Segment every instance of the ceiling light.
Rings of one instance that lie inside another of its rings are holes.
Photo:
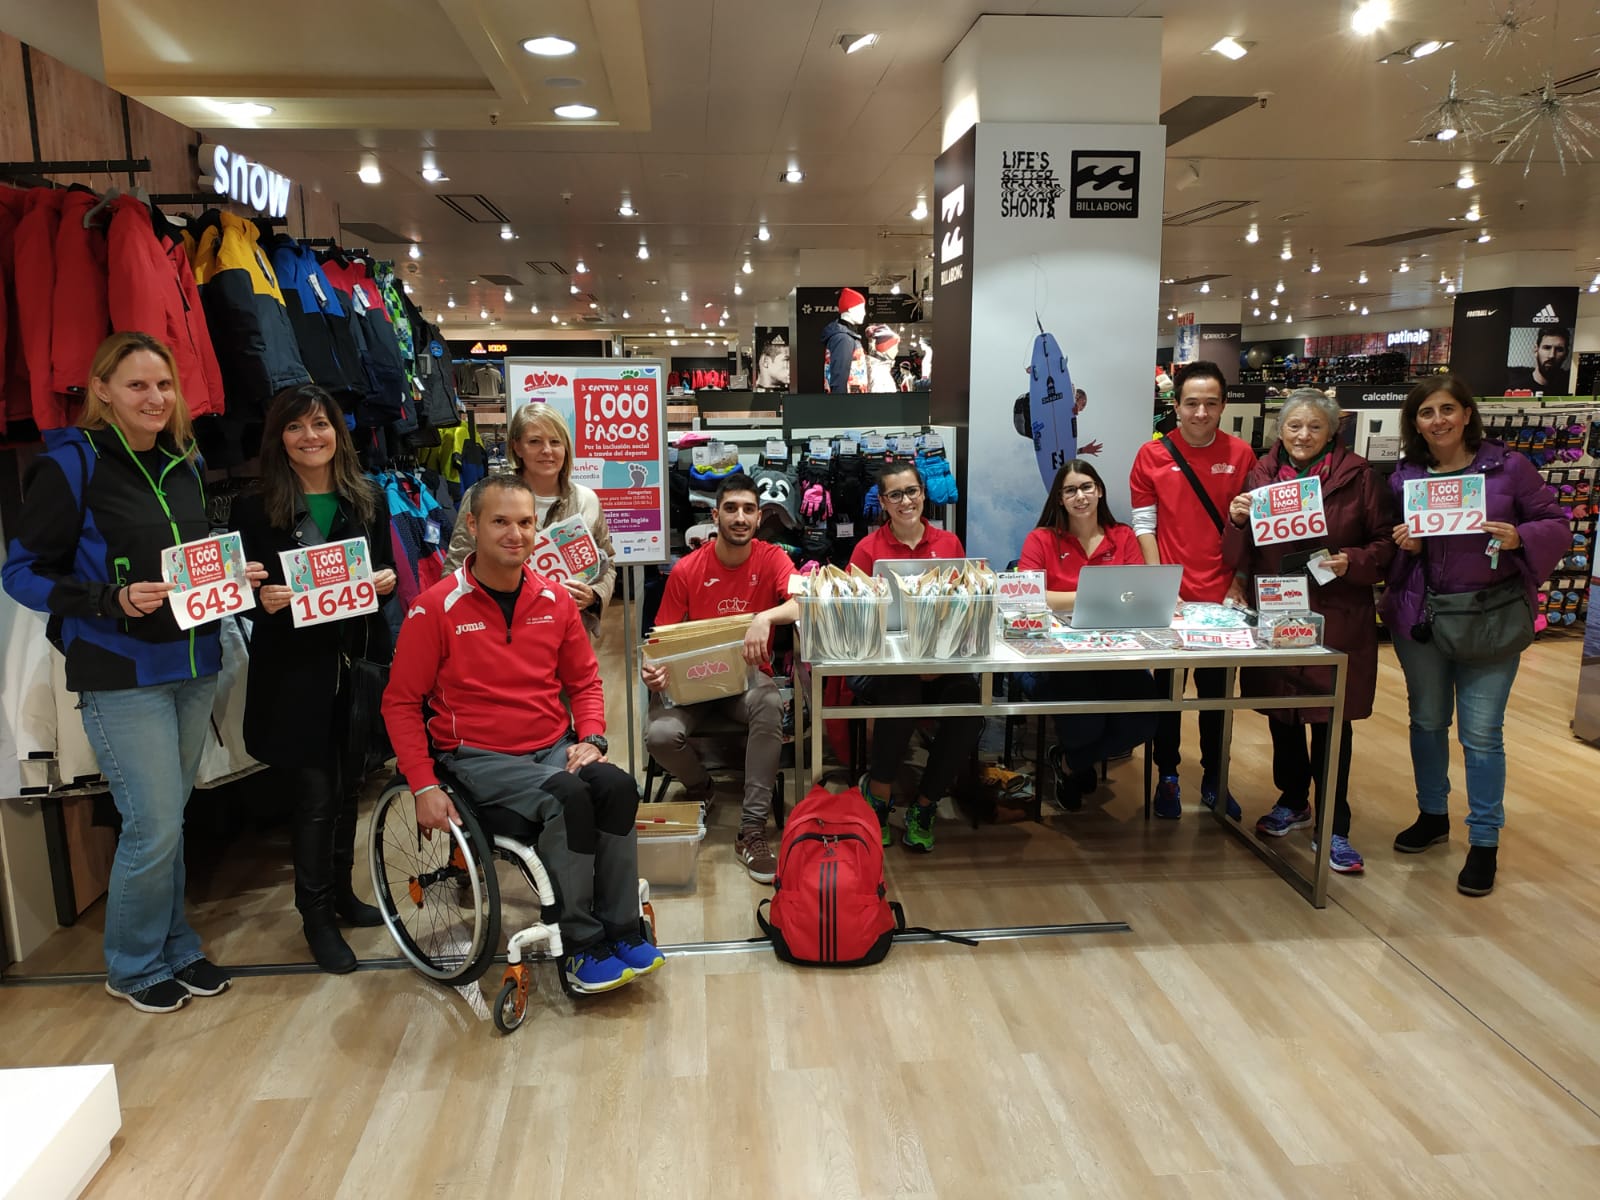
[[[382,174],[375,156],[364,156],[358,171],[358,177],[364,184],[373,185],[381,184]]]
[[[592,310],[598,310],[598,303],[592,300],[589,304],[589,308]]]
[[[573,54],[577,48],[576,43],[568,39],[556,36],[541,36],[527,39],[522,42],[522,48],[529,54],[544,57],[561,57]]]
[[[703,308],[709,309],[715,307],[714,302],[709,301],[704,304]]]
[[[535,303],[530,306],[530,313],[536,316],[539,312],[539,306]]]
[[[679,344],[679,339],[673,338],[670,342],[670,346],[677,347]]]
[[[414,243],[409,247],[408,256],[415,261],[421,258],[421,252],[418,244]]]
[[[1285,324],[1292,324],[1293,319],[1292,314],[1285,314]]]
[[[730,319],[730,312],[725,308],[721,311],[720,319],[725,321]]]
[[[1475,201],[1462,218],[1469,222],[1476,223],[1482,219],[1480,205]]]
[[[631,313],[626,309],[624,309],[621,315],[621,319],[626,320],[631,319]]]
[[[1360,310],[1361,315],[1365,316],[1369,315],[1369,310],[1367,306],[1362,306]]]
[[[840,36],[839,44],[848,56],[876,44],[879,37],[878,33],[847,33]]]
[[[1350,302],[1348,306],[1348,311],[1353,312],[1357,311],[1357,306],[1354,302]]]
[[[1190,161],[1179,174],[1174,184],[1175,189],[1181,191],[1192,187],[1200,183],[1202,178],[1198,162]]]
[[[435,324],[443,324],[445,320],[445,317],[443,313],[436,313],[435,320]]]
[[[551,313],[550,319],[552,324],[559,324],[559,318],[557,314]]]
[[[1365,270],[1363,269],[1359,272],[1357,283],[1364,285],[1368,283],[1368,276]]]
[[[1456,187],[1463,190],[1473,188],[1476,184],[1471,168],[1463,168],[1456,182]]]
[[[1437,39],[1429,39],[1414,44],[1406,49],[1412,59],[1427,57],[1453,43]]]
[[[1438,282],[1439,285],[1444,285],[1449,282],[1448,274],[1441,272]]]
[[[1453,141],[1458,135],[1459,131],[1453,127],[1449,126],[1439,128],[1435,135],[1436,140],[1443,142]]]
[[[704,322],[700,322],[700,329],[703,333],[707,328],[707,324]]]
[[[680,291],[680,302],[689,302],[689,297],[687,291]]]
[[[1275,311],[1270,311],[1269,316],[1270,320],[1275,321],[1278,319],[1278,313]]]
[[[503,225],[500,231],[500,238],[507,241],[512,240],[517,236],[509,225]]]
[[[1491,241],[1491,235],[1486,229],[1481,231],[1476,240],[1480,244],[1484,244]]]
[[[1279,305],[1280,301],[1277,297],[1273,297],[1270,301],[1271,307],[1275,308]]]
[[[1259,300],[1259,290],[1253,286],[1249,295],[1249,299],[1253,301]]]
[[[741,267],[741,272],[747,275],[753,273],[753,267],[750,259],[746,258]]]
[[[1208,280],[1200,285],[1199,292],[1202,294],[1209,294],[1211,289]]]
[[[276,110],[271,106],[249,101],[232,101],[208,100],[204,103],[215,112],[222,116],[237,120],[250,121],[270,115]]]
[[[580,291],[579,287],[575,283],[568,286],[571,295],[578,295]]]
[[[452,295],[447,300],[447,307],[452,309],[456,307],[456,303]]]
[[[1365,0],[1355,8],[1351,18],[1351,29],[1358,35],[1365,36],[1374,33],[1391,19],[1392,14],[1389,0]]]
[[[725,328],[726,324],[726,319],[719,319],[718,324],[718,328]]]
[[[509,303],[515,299],[510,288],[507,288],[504,293],[504,300]]]
[[[899,283],[895,281],[890,289],[890,295],[896,295],[900,294],[901,290]]]
[[[552,110],[557,117],[568,120],[585,120],[595,117],[599,111],[591,105],[577,103],[558,105]]]
[[[1411,269],[1408,262],[1404,259],[1402,259],[1397,269],[1398,273],[1408,273]]]
[[[770,230],[766,224],[762,223],[758,228],[756,236],[759,241],[765,242],[770,240],[771,236]]]
[[[488,317],[488,313],[486,309],[480,309],[480,314],[479,312],[480,319],[486,320]]]
[[[666,307],[662,307],[660,310],[661,315],[668,315],[669,311]]]
[[[1244,239],[1248,244],[1254,244],[1258,242],[1259,238],[1258,226],[1252,222],[1247,232]]]
[[[1261,311],[1258,306],[1253,308],[1252,313],[1253,316],[1258,317],[1261,315]]]
[[[1456,291],[1456,287],[1453,281],[1446,286],[1446,294],[1454,294]]]
[[[426,181],[430,183],[438,182],[444,178],[443,173],[437,166],[429,165],[421,168],[421,177]]]
[[[575,274],[584,274],[588,272],[588,269],[585,264],[584,260],[580,257],[575,265]]]
[[[636,212],[630,201],[624,199],[617,209],[618,215],[627,218],[635,216]]]
[[[1291,248],[1286,244],[1280,254],[1280,258],[1285,261],[1291,260],[1293,256]]]
[[[645,243],[641,243],[638,249],[637,256],[639,260],[648,260],[650,256],[648,247]]]
[[[1595,293],[1600,292],[1600,283],[1592,282],[1587,286],[1587,291],[1592,294]]]
[[[800,169],[791,167],[782,173],[779,178],[781,182],[792,184],[797,184],[803,181],[804,177],[804,173]]]
[[[737,280],[733,286],[733,291],[736,296],[742,295],[742,286]]]
[[[1321,269],[1320,264],[1314,260],[1308,269],[1310,273],[1320,273]]]
[[[1212,45],[1211,50],[1228,58],[1236,61],[1248,54],[1248,47],[1230,36],[1225,36]]]
[[[909,215],[912,220],[920,221],[925,219],[928,214],[928,209],[926,203],[925,198],[919,196],[915,207],[910,211]]]
[[[1280,294],[1285,291],[1285,286],[1282,280],[1279,280],[1276,284],[1274,289],[1276,293]]]
[[[404,292],[407,296],[413,294],[413,290],[412,285],[408,282],[403,282],[403,288]]]

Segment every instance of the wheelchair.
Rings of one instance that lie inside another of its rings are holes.
[[[563,954],[555,889],[535,850],[539,826],[505,810],[477,810],[447,771],[436,765],[438,780],[454,804],[461,822],[442,831],[421,828],[416,821],[415,797],[398,772],[381,794],[370,825],[369,858],[376,901],[389,932],[405,958],[423,975],[449,987],[467,987],[486,974],[500,942],[503,911],[495,860],[513,865],[539,901],[539,920],[507,938],[501,986],[490,1008],[495,1027],[502,1033],[514,1032],[527,1017],[532,961],[559,961]],[[646,880],[639,880],[640,928],[654,942],[655,917]],[[557,971],[563,991],[573,994],[564,972]]]

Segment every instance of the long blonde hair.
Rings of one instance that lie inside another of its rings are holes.
[[[128,331],[114,334],[101,343],[92,360],[89,373],[90,379],[78,425],[85,430],[103,430],[115,423],[112,407],[95,390],[95,382],[108,383],[125,359],[134,353],[144,351],[154,354],[162,360],[172,377],[174,404],[164,429],[186,459],[193,459],[197,453],[190,416],[181,391],[181,384],[173,354],[162,341],[144,332]]]
[[[516,449],[531,427],[541,425],[555,432],[563,447],[564,453],[557,480],[557,497],[565,497],[570,489],[573,459],[573,444],[570,430],[562,414],[546,402],[529,402],[518,409],[511,419],[507,435],[506,453],[513,463],[517,474],[521,476],[526,469]]]

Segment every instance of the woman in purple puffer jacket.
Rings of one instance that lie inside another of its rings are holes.
[[[1405,482],[1428,477],[1483,475],[1487,517],[1482,532],[1414,539],[1403,523],[1393,529],[1397,553],[1380,607],[1407,682],[1411,752],[1419,812],[1417,820],[1395,838],[1395,850],[1416,854],[1449,839],[1449,728],[1453,709],[1457,710],[1466,767],[1469,851],[1456,885],[1464,895],[1483,896],[1493,889],[1500,829],[1504,823],[1505,756],[1502,736],[1505,712],[1521,653],[1486,662],[1463,663],[1444,656],[1422,628],[1427,595],[1475,592],[1510,578],[1521,578],[1533,609],[1538,587],[1570,547],[1571,529],[1554,493],[1527,459],[1485,439],[1481,417],[1470,391],[1456,376],[1444,375],[1421,382],[1409,394],[1400,415],[1405,460],[1390,479],[1397,510],[1403,512]]]

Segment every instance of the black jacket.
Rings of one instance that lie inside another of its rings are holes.
[[[391,640],[384,612],[296,630],[288,607],[270,615],[259,606],[245,615],[252,619],[251,664],[247,686],[243,736],[250,755],[271,767],[329,766],[343,749],[348,722],[349,660],[359,658],[386,663],[391,656]],[[270,525],[260,496],[240,496],[232,505],[231,526],[241,534],[247,558],[262,562],[268,571],[267,585],[285,583],[280,553],[318,544],[365,536],[371,551],[373,572],[395,567],[384,498],[376,492],[374,521],[363,529],[342,500],[330,536],[324,539],[302,503],[293,532]]]

